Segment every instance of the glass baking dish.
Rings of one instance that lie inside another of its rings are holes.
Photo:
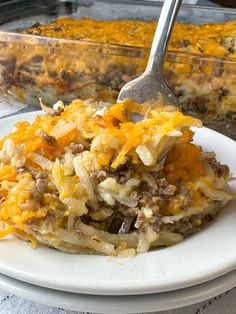
[[[12,1],[0,4],[0,93],[17,99],[24,103],[31,105],[39,105],[39,97],[46,105],[53,105],[58,99],[68,103],[76,98],[89,98],[109,102],[114,102],[121,87],[127,82],[142,73],[146,65],[149,49],[115,44],[103,44],[96,42],[77,40],[60,39],[21,34],[19,32],[38,23],[45,24],[61,16],[68,16],[74,18],[88,17],[94,19],[123,19],[156,20],[160,12],[161,4],[154,1],[97,1]],[[168,51],[165,67],[165,76],[168,83],[180,100],[181,109],[185,112],[201,119],[205,125],[236,139],[236,58],[218,57],[212,55],[196,54],[177,51]],[[190,24],[215,23],[232,20],[236,20],[236,9],[227,9],[183,5],[178,16],[178,22]]]

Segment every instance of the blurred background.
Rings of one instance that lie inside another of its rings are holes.
[[[199,4],[206,5],[204,4],[209,5],[213,5],[227,7],[232,7],[236,8],[236,1],[234,0],[198,0],[197,3]]]
[[[236,0],[184,0],[183,2],[187,4],[192,4],[205,5],[228,7],[236,8]],[[162,0],[161,0],[157,0],[155,1],[162,2]]]

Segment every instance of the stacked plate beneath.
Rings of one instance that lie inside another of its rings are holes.
[[[169,292],[166,292],[153,294],[126,296],[102,296],[64,292],[37,286],[13,279],[0,274],[1,288],[18,296],[40,303],[71,310],[98,313],[107,313],[111,314],[120,313],[138,313],[168,310],[185,306],[202,301],[215,296],[234,287],[236,282],[236,271],[231,272],[214,280],[196,286]]]
[[[1,283],[0,287],[21,296],[40,302],[75,310],[110,313],[138,312],[164,310],[183,306],[198,302],[211,297],[235,286],[236,282],[236,251],[235,247],[236,239],[236,202],[232,201],[227,207],[216,219],[213,223],[204,230],[175,246],[139,255],[132,259],[122,259],[99,256],[75,255],[66,254],[49,248],[40,248],[32,250],[28,243],[15,239],[9,238],[1,240],[0,263]],[[215,151],[219,160],[224,163],[228,164],[233,174],[236,174],[236,142],[209,129],[204,128],[196,131],[195,141],[208,151]],[[23,116],[19,115],[1,120],[1,126],[0,137],[9,131],[15,123],[23,119],[32,121],[37,113],[28,113]],[[236,181],[232,180],[231,187],[236,193]]]

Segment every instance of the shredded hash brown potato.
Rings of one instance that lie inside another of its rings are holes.
[[[185,237],[202,229],[233,196],[228,186],[229,168],[216,161],[214,153],[203,152],[200,147],[192,143],[193,133],[190,126],[201,127],[201,121],[183,114],[170,107],[158,107],[153,110],[150,104],[138,105],[129,100],[111,106],[103,103],[98,104],[90,100],[75,100],[67,107],[60,101],[55,104],[53,109],[42,105],[47,114],[37,117],[33,123],[19,122],[12,131],[0,141],[0,223],[4,224],[0,231],[0,239],[11,233],[31,242],[33,247],[41,244],[71,253],[100,254],[125,257],[132,257],[138,252],[145,252],[156,247],[172,245],[182,241]],[[145,119],[136,123],[130,121],[131,112],[142,113],[146,112]]]

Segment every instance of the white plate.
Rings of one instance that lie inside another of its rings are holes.
[[[236,217],[236,202],[234,201],[216,219],[209,227],[179,244],[171,247],[139,255],[132,259],[122,259],[99,256],[75,255],[66,254],[49,248],[40,248],[32,250],[30,244],[16,239],[3,239],[0,243],[0,272],[9,276],[31,283],[42,286],[65,291],[91,294],[110,295],[144,294],[178,289],[198,284],[220,276],[236,268],[236,229],[235,225]],[[235,175],[236,171],[236,142],[214,131],[205,128],[196,131],[196,142],[202,145],[203,149],[216,151],[218,159],[228,164]],[[9,131],[14,123],[23,119],[32,120],[36,113],[29,113],[1,120],[0,136]],[[232,180],[231,186],[236,193],[236,182]]]
[[[236,270],[211,281],[196,286],[175,291],[152,294],[134,296],[102,296],[79,294],[54,290],[33,285],[22,282],[0,274],[0,288],[8,292],[24,298],[29,299],[35,302],[45,304],[70,310],[85,312],[114,314],[119,313],[138,313],[169,310],[179,308],[206,300],[222,293],[232,288],[236,285]]]

